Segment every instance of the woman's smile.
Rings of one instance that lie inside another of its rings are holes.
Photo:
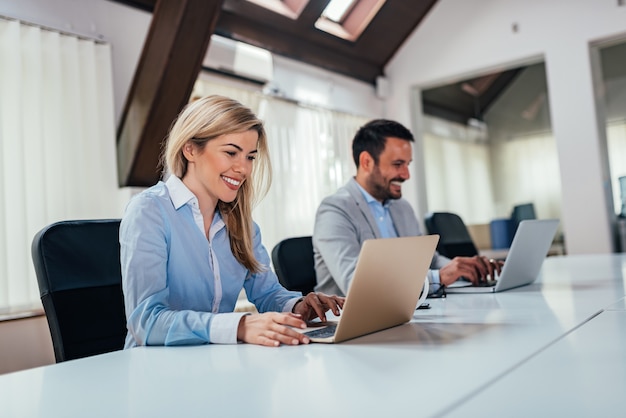
[[[242,180],[238,180],[231,177],[229,177],[222,175],[221,177],[229,188],[233,190],[238,190],[238,189],[242,182]]]

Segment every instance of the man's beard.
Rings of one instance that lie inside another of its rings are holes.
[[[369,178],[368,182],[370,193],[374,198],[383,202],[390,199],[400,199],[402,196],[401,191],[396,195],[392,194],[390,190],[390,184],[394,181],[403,183],[405,179],[397,178],[392,179],[388,182],[384,179],[378,167],[376,167]]]

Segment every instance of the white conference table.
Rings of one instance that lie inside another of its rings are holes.
[[[534,284],[498,294],[449,295],[446,299],[430,299],[431,310],[418,310],[409,324],[334,345],[283,346],[272,348],[243,344],[233,346],[213,345],[185,347],[140,347],[0,376],[0,417],[156,417],[167,416],[194,417],[317,417],[321,416],[408,417],[597,416],[622,416],[626,410],[626,254],[606,255],[551,257],[545,261],[540,277]]]

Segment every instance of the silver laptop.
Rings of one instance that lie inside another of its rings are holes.
[[[399,325],[411,320],[415,310],[439,239],[439,235],[428,235],[424,236],[374,239],[365,241],[361,249],[351,284],[347,294],[345,304],[337,322],[329,321],[319,328],[302,330],[313,342],[336,343]]]
[[[530,284],[536,280],[544,260],[547,255],[553,240],[559,223],[558,219],[548,219],[546,220],[527,220],[521,221],[516,232],[499,277],[493,282],[488,285],[473,285],[466,281],[459,280],[446,288],[446,293],[486,293],[499,292]]]

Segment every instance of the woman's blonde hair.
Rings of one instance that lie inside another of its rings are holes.
[[[207,142],[224,134],[240,133],[252,130],[258,132],[257,154],[252,171],[240,188],[235,199],[231,202],[218,201],[218,208],[225,222],[233,254],[238,261],[253,273],[261,271],[266,268],[257,261],[253,249],[253,231],[252,211],[254,204],[266,194],[271,183],[271,167],[266,136],[262,121],[248,108],[235,100],[223,96],[211,95],[194,101],[186,106],[173,123],[165,145],[162,161],[165,171],[180,178],[184,177],[187,172],[188,162],[183,153],[183,147],[189,141],[202,151]]]

